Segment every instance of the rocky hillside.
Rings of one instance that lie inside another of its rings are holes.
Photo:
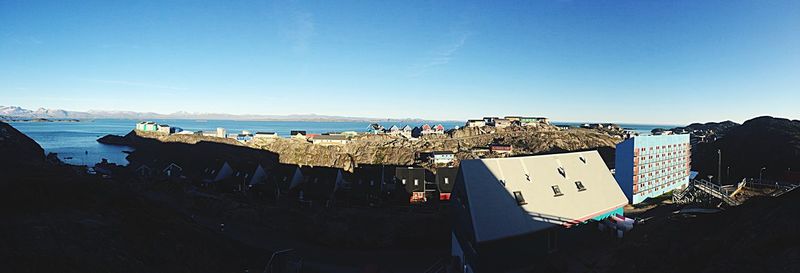
[[[741,125],[729,129],[723,138],[711,143],[699,143],[692,152],[693,169],[701,171],[701,175],[710,174],[717,175],[717,149],[722,149],[722,161],[723,177],[728,171],[727,169],[730,165],[730,179],[724,179],[729,183],[745,177],[758,177],[761,168],[766,167],[764,177],[775,179],[781,178],[787,170],[800,171],[800,121],[769,117],[764,116],[752,119],[745,122]]]
[[[448,135],[438,135],[426,136],[418,140],[412,140],[384,135],[362,135],[354,138],[349,144],[329,146],[315,145],[303,140],[281,138],[269,140],[258,140],[244,145],[236,140],[192,135],[165,135],[134,131],[126,137],[134,145],[145,139],[156,139],[162,142],[194,143],[207,142],[223,143],[239,147],[247,147],[265,150],[276,154],[282,163],[310,166],[327,166],[350,170],[360,164],[411,165],[420,163],[416,154],[437,151],[454,151],[459,159],[475,158],[469,151],[474,147],[485,147],[492,143],[514,145],[515,155],[523,155],[595,149],[599,149],[608,162],[613,162],[613,148],[619,139],[595,130],[578,129],[562,130],[552,126],[541,126],[539,127],[512,127],[499,129],[491,127],[477,128],[466,128],[452,132]]]
[[[44,161],[44,150],[33,140],[8,124],[0,121],[0,156],[0,170],[20,170],[20,168],[28,168],[41,166]]]
[[[722,133],[732,128],[739,126],[740,124],[736,123],[732,121],[724,121],[722,122],[695,123],[693,123],[684,127],[679,127],[671,129],[674,131],[677,129],[683,129],[689,131],[699,130],[700,131],[712,131]]]
[[[514,145],[515,155],[523,155],[565,151],[573,151],[593,149],[612,149],[619,139],[591,130],[561,130],[549,126],[537,128],[513,127],[500,129],[490,128],[465,128],[454,132],[450,135],[425,137],[415,141],[406,139],[372,135],[362,136],[347,145],[327,147],[294,140],[280,140],[269,142],[257,142],[256,146],[279,154],[281,162],[294,164],[324,166],[332,166],[348,169],[357,164],[411,165],[419,162],[415,158],[415,154],[437,151],[454,151],[459,159],[470,159],[475,157],[470,153],[471,148],[484,147],[493,143]]]
[[[638,225],[614,252],[614,264],[609,270],[598,270],[593,272],[717,272],[724,273],[767,272],[800,272],[800,235],[797,231],[800,227],[800,218],[795,216],[800,208],[800,191],[797,190],[775,199],[764,197],[754,199],[743,205],[718,213],[693,217],[676,215],[662,222],[655,222]]]

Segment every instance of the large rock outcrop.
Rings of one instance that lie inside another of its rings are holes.
[[[25,169],[40,167],[44,162],[44,151],[39,144],[7,123],[0,122],[0,170],[13,171],[21,171]]]
[[[578,129],[563,130],[547,125],[501,128],[488,127],[478,128],[465,128],[442,135],[430,135],[414,140],[388,135],[361,135],[354,137],[350,143],[343,145],[316,145],[304,140],[282,138],[263,140],[259,139],[246,144],[230,139],[192,135],[171,135],[134,131],[126,136],[127,142],[134,147],[149,139],[154,139],[164,143],[184,143],[193,144],[203,142],[210,142],[228,144],[233,146],[254,148],[268,151],[277,155],[281,163],[309,166],[321,166],[341,168],[350,171],[360,164],[411,165],[426,163],[419,160],[418,154],[436,151],[453,151],[459,159],[470,159],[476,157],[469,151],[477,147],[485,147],[493,143],[514,145],[514,155],[525,155],[557,152],[599,149],[608,162],[613,162],[613,150],[619,139],[596,130]]]

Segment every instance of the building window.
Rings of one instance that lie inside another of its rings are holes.
[[[560,189],[557,185],[553,185],[552,187],[551,185],[552,191],[553,189],[554,195],[555,197],[562,196],[563,194],[560,190]]]
[[[418,186],[418,179],[414,179],[414,186]]]
[[[581,156],[579,158],[585,165],[587,162],[587,161],[585,157]]]
[[[402,184],[405,185],[406,183],[406,179],[402,179]]]
[[[585,191],[586,189],[584,185],[583,185],[581,181],[575,181],[575,184],[579,192],[581,191]]]
[[[521,192],[522,191],[515,191],[513,192],[516,202],[517,200],[518,205],[523,205],[527,204]]]
[[[445,177],[444,180],[444,182],[445,184],[449,184],[449,178]]]

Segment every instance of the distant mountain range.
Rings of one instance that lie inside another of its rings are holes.
[[[396,119],[392,118],[388,119],[357,117],[335,116],[308,114],[276,115],[239,115],[215,113],[192,113],[181,111],[169,114],[162,114],[150,112],[116,111],[108,111],[90,110],[86,112],[40,108],[36,110],[27,109],[16,106],[0,106],[0,120],[13,118],[15,119],[24,118],[35,119],[39,118],[48,119],[99,119],[103,118],[114,119],[128,119],[137,120],[160,119],[188,119],[211,120],[239,120],[262,121],[317,121],[340,122],[399,122],[418,123],[432,120],[427,120],[414,118]]]

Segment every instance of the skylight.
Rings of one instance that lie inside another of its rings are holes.
[[[555,185],[551,186],[551,187],[554,193],[554,197],[562,196],[563,194],[560,190],[560,188],[556,185]]]
[[[522,191],[515,191],[513,192],[516,202],[517,200],[518,205],[523,205],[527,204],[521,192]]]
[[[575,184],[579,192],[580,191],[585,191],[586,189],[584,185],[583,185],[581,181],[575,181]]]

